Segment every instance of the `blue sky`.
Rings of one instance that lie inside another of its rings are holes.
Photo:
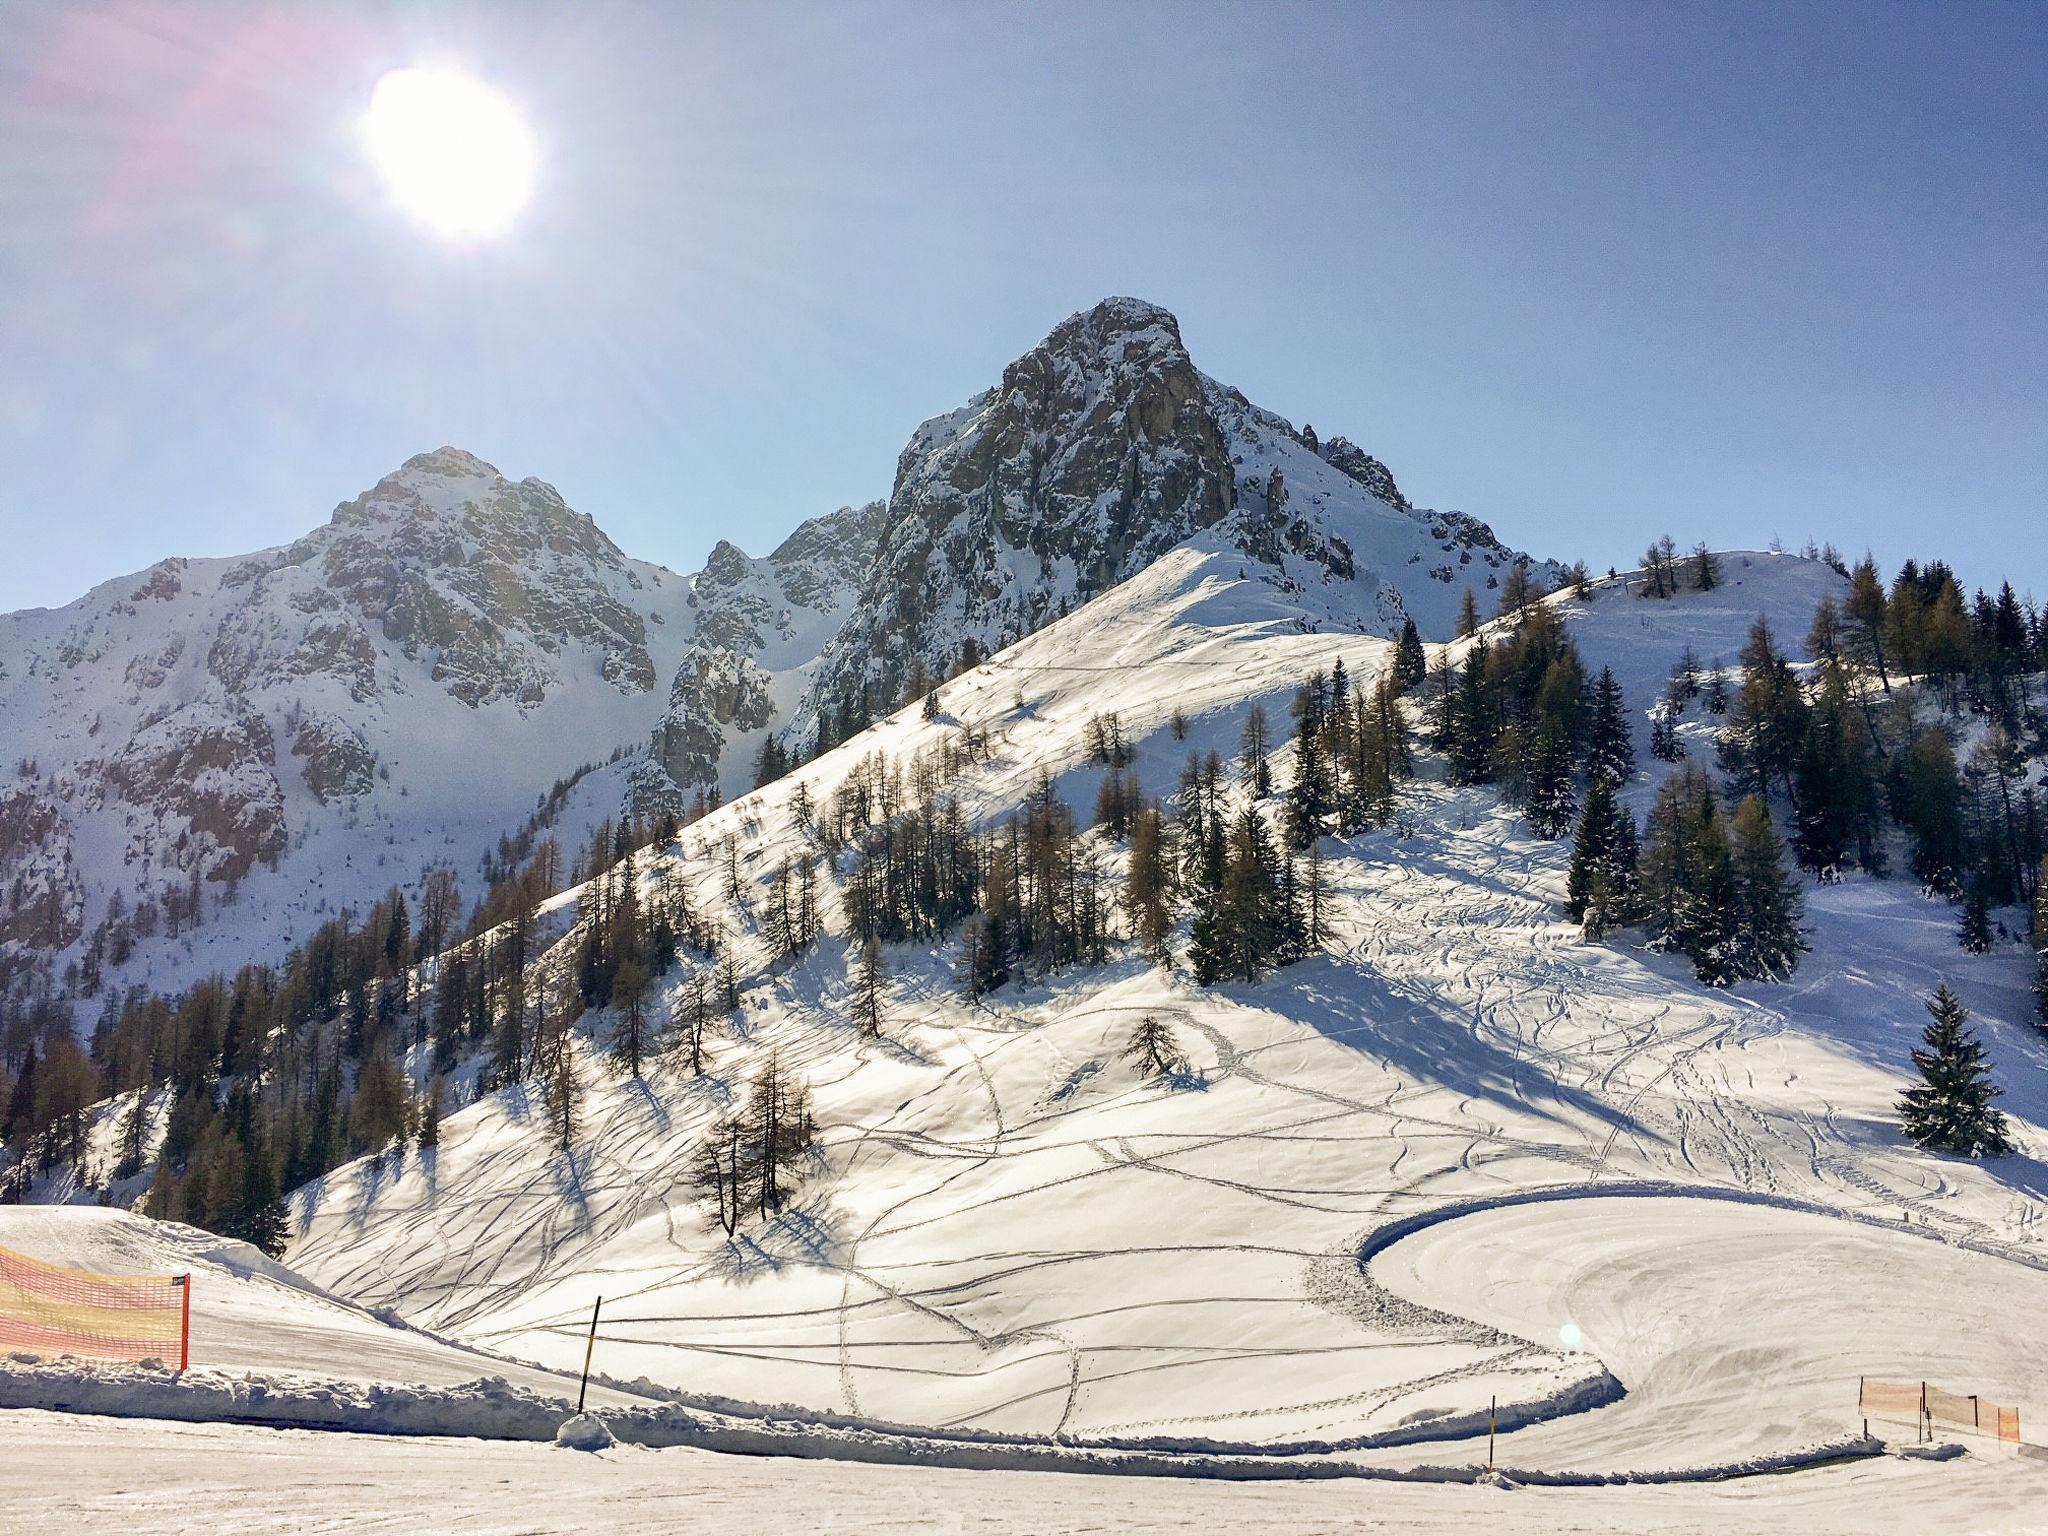
[[[1548,4],[616,7],[62,6],[0,2],[0,518],[9,532],[0,608],[59,602],[166,554],[233,554],[293,538],[413,453],[448,441],[556,485],[632,553],[689,570],[719,536],[762,552],[804,517],[887,492],[897,453],[919,420],[957,405],[1065,315],[1112,292],[1171,306],[1199,365],[1278,412],[1360,441],[1423,503],[1473,512],[1534,553],[1625,563],[1657,532],[1728,545],[1829,538],[1852,553],[1949,555],[1972,583],[2004,577],[2048,600],[2048,153],[2048,6]],[[542,156],[533,203],[500,241],[451,249],[395,212],[362,151],[358,119],[381,72],[417,62],[467,68],[521,107]]]

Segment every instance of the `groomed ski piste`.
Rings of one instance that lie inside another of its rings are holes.
[[[700,1079],[666,1061],[637,1083],[606,1067],[604,1015],[585,1021],[583,1133],[571,1154],[556,1151],[538,1103],[510,1089],[449,1115],[438,1148],[358,1162],[297,1193],[285,1267],[203,1254],[190,1376],[16,1360],[0,1371],[8,1406],[210,1421],[176,1428],[9,1413],[0,1431],[35,1459],[72,1440],[129,1467],[205,1457],[201,1481],[254,1514],[337,1453],[384,1469],[349,1499],[460,1528],[653,1528],[666,1487],[791,1525],[812,1507],[843,1529],[900,1529],[960,1508],[1046,1531],[1223,1520],[1256,1531],[1355,1521],[1421,1530],[1498,1517],[1521,1529],[2024,1528],[2048,1506],[2048,1465],[1973,1439],[1958,1463],[1885,1456],[1916,1430],[1858,1419],[1858,1376],[1929,1381],[2021,1407],[2024,1423],[2048,1428],[2048,1076],[2019,945],[1972,957],[1954,943],[1955,910],[1894,879],[1806,887],[1810,951],[1790,983],[1711,990],[1630,935],[1588,945],[1561,912],[1567,843],[1539,842],[1491,790],[1449,789],[1425,762],[1393,828],[1327,844],[1334,933],[1324,952],[1256,984],[1202,989],[1135,956],[966,999],[950,942],[891,946],[886,1038],[864,1040],[849,1020],[846,935],[833,899],[822,946],[782,968],[751,921],[733,928],[747,1004]],[[805,841],[788,808],[799,778],[819,803],[871,751],[900,762],[965,723],[988,731],[994,752],[948,787],[973,818],[1006,815],[1044,769],[1084,819],[1098,783],[1082,744],[1089,717],[1115,710],[1148,794],[1169,794],[1190,751],[1233,752],[1253,701],[1284,731],[1292,689],[1335,659],[1368,681],[1392,652],[1198,541],[943,688],[937,721],[911,710],[692,826],[642,876],[685,880],[700,911],[724,905],[719,840],[737,834],[753,895]],[[1684,646],[1730,664],[1759,612],[1791,643],[1838,577],[1814,561],[1729,554],[1723,588],[1651,603],[1614,581],[1560,605],[1590,669],[1613,665],[1640,725]],[[811,1084],[822,1146],[793,1207],[728,1241],[688,1191],[690,1149],[772,1046]],[[1934,984],[1947,980],[1975,1013],[2021,1150],[1983,1165],[1919,1153],[1898,1134],[1894,1107]],[[592,1305],[602,1295],[597,1410],[622,1444],[589,1459],[541,1446],[290,1436],[218,1422],[546,1442],[569,1411]],[[126,1269],[94,1244],[203,1241],[101,1212],[0,1213],[0,1244],[87,1267]],[[1143,1017],[1170,1025],[1189,1060],[1171,1079],[1143,1077],[1119,1053]],[[54,1516],[111,1509],[88,1484],[38,1493],[10,1469],[0,1490]],[[240,1286],[240,1305],[209,1355],[206,1297]],[[461,1503],[437,1479],[520,1487]],[[1663,771],[1639,745],[1638,813]],[[1252,1503],[1241,1483],[1312,1482]],[[718,1450],[804,1457],[806,1464],[697,1455]]]

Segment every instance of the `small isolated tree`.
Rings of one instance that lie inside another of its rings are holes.
[[[1968,1028],[1969,1012],[1944,982],[1927,1005],[1932,1021],[1924,1030],[1925,1049],[1914,1050],[1912,1058],[1923,1079],[1922,1085],[1905,1091],[1898,1104],[1905,1132],[1921,1147],[1968,1157],[2005,1155],[2013,1150],[2003,1114],[1990,1103],[2002,1092],[1991,1083],[1982,1045]]]
[[[881,1038],[883,1019],[883,986],[886,973],[879,939],[870,936],[862,945],[854,977],[853,1015],[861,1033],[870,1038]]]
[[[1165,1076],[1180,1069],[1184,1060],[1177,1040],[1170,1028],[1152,1016],[1145,1016],[1131,1031],[1121,1052],[1122,1057],[1137,1064],[1140,1070],[1150,1076]]]

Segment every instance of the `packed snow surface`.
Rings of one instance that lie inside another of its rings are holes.
[[[0,1502],[26,1530],[120,1530],[142,1536],[246,1531],[396,1529],[501,1536],[543,1531],[665,1536],[678,1530],[888,1532],[916,1531],[1032,1532],[1037,1536],[1213,1530],[1264,1536],[1355,1531],[1458,1533],[1512,1529],[1519,1536],[1573,1536],[1601,1530],[1688,1536],[1767,1531],[1829,1536],[1945,1530],[2018,1533],[2037,1528],[2048,1468],[1969,1458],[1935,1466],[1886,1456],[1802,1473],[1707,1484],[1566,1488],[1344,1482],[1242,1483],[812,1462],[626,1447],[573,1456],[546,1444],[283,1432],[213,1424],[165,1424],[31,1412],[0,1413]]]
[[[1736,1429],[1723,1365],[1636,1402],[1643,1358],[1502,1317],[1433,1282],[1410,1294],[1357,1263],[1361,1244],[1387,1223],[1496,1195],[1646,1182],[1779,1200],[1804,1215],[1699,1204],[1699,1221],[1781,1233],[1780,1254],[1825,1254],[1948,1294],[1941,1261],[1966,1262],[1987,1308],[2040,1316],[2043,1082],[2019,955],[1962,956],[1949,909],[1900,884],[1857,880],[1808,892],[1813,950],[1790,985],[1702,989],[1678,958],[1584,942],[1560,914],[1565,845],[1536,841],[1492,793],[1420,783],[1395,827],[1336,845],[1329,951],[1259,984],[1201,990],[1134,957],[967,1001],[950,975],[951,946],[894,946],[887,1039],[862,1041],[848,1021],[842,936],[789,969],[743,924],[737,953],[759,984],[702,1080],[663,1064],[646,1083],[617,1082],[588,1051],[585,1139],[561,1156],[516,1090],[452,1116],[436,1153],[354,1164],[305,1195],[291,1261],[324,1285],[495,1351],[569,1368],[601,1293],[600,1370],[712,1399],[778,1403],[865,1420],[1123,1445],[1398,1451],[1412,1462],[1467,1460],[1490,1399],[1512,1425],[1607,1401],[1581,1418],[1626,1414],[1645,1472],[1797,1453],[1854,1432],[1854,1366],[1811,1382],[1818,1356],[1769,1355],[1800,1380],[1754,1383],[1796,1406]],[[1386,662],[1384,641],[1325,633],[1228,551],[1185,549],[944,689],[939,721],[904,715],[693,827],[646,877],[685,880],[701,911],[723,907],[717,840],[739,832],[751,888],[804,845],[787,808],[797,778],[821,802],[865,751],[908,755],[964,721],[989,730],[995,751],[952,786],[971,816],[1002,814],[1044,767],[1084,813],[1097,781],[1080,743],[1089,716],[1117,710],[1149,792],[1169,792],[1189,750],[1233,751],[1247,706],[1262,700],[1276,721],[1300,677],[1339,658],[1361,679]],[[1563,606],[1592,668],[1612,663],[1640,712],[1684,647],[1728,658],[1759,611],[1791,635],[1840,578],[1812,561],[1731,556],[1723,589],[1650,604],[1615,584]],[[772,1044],[812,1082],[823,1139],[821,1166],[794,1207],[728,1245],[689,1197],[688,1151]],[[1928,991],[1946,978],[1971,1005],[2005,1083],[2022,1154],[1985,1166],[1928,1156],[1899,1139],[1892,1110]],[[1643,1270],[1639,1303],[1683,1351],[1696,1315],[1675,1271],[1645,1270],[1629,1245],[1644,1219],[1621,1199],[1513,1218],[1592,1234],[1605,1220],[1623,1251],[1584,1247],[1590,1275]],[[1916,1332],[1870,1332],[1871,1373],[1945,1360],[1956,1390],[1996,1392],[1997,1333],[1978,1359]],[[1174,1079],[1141,1077],[1119,1054],[1125,1035],[1148,1015],[1170,1024],[1190,1059]],[[1568,1437],[1532,1440],[1530,1471],[1629,1470],[1628,1459]],[[1779,1256],[1769,1273],[1813,1275],[1812,1306],[1856,1277]],[[1730,1245],[1695,1248],[1702,1276],[1734,1267]]]

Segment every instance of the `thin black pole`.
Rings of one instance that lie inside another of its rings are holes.
[[[1497,1416],[1497,1396],[1490,1397],[1489,1410],[1489,1436],[1488,1469],[1492,1469],[1494,1465],[1494,1453]]]
[[[583,1415],[599,1317],[602,1301],[601,1295],[594,1303],[577,1406],[578,1416]]]

